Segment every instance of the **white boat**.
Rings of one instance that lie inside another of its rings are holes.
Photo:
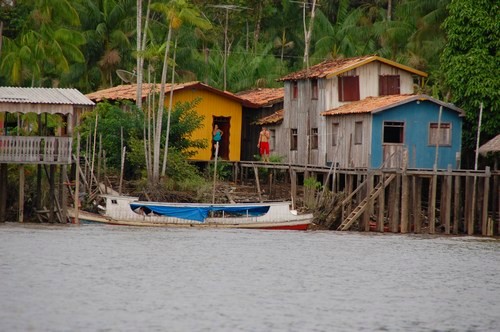
[[[101,214],[96,214],[83,211],[79,211],[79,219],[83,222],[93,222],[117,225],[167,227],[208,227],[231,228],[307,230],[313,219],[313,214],[299,214],[290,208],[290,202],[220,204],[176,203],[168,203],[139,201],[137,197],[109,195],[101,195],[105,200],[105,207],[100,207]],[[68,210],[71,218],[75,218],[75,210]]]

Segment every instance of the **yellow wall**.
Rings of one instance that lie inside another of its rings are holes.
[[[193,132],[192,139],[206,139],[208,143],[208,147],[204,149],[199,149],[191,159],[196,160],[211,160],[212,136],[212,130],[213,116],[220,117],[230,117],[229,150],[229,161],[240,161],[241,141],[242,115],[242,105],[239,103],[230,99],[216,94],[206,90],[187,87],[187,88],[180,90],[174,92],[173,105],[177,102],[182,102],[191,101],[200,96],[201,100],[195,110],[200,114],[204,116],[203,127]],[[166,106],[168,107],[169,96],[167,92],[166,97]]]

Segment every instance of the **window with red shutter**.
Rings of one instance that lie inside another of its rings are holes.
[[[298,98],[298,83],[297,81],[293,81],[292,84],[292,98],[294,99]]]
[[[391,95],[399,95],[400,93],[400,76],[398,75],[380,75],[379,78],[379,94],[380,96]]]
[[[343,102],[350,101],[356,101],[360,100],[359,81],[359,76],[342,76],[338,78],[339,101]]]

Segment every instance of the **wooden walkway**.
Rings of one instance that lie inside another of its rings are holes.
[[[396,233],[457,234],[492,236],[500,236],[500,189],[499,185],[500,171],[491,171],[489,167],[484,170],[452,170],[450,166],[447,170],[400,169],[337,169],[331,166],[304,165],[277,163],[249,162],[234,163],[236,179],[255,176],[256,186],[260,191],[260,181],[257,170],[261,168],[287,173],[291,182],[291,200],[296,203],[297,186],[304,184],[304,179],[312,177],[334,193],[343,192],[347,197],[342,204],[342,219],[335,229],[343,231],[353,229],[382,232],[387,231]]]

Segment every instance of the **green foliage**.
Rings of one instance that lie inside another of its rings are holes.
[[[188,162],[184,154],[174,149],[169,149],[169,158],[167,170],[167,178],[172,179],[174,182],[176,187],[172,189],[185,189],[194,190],[198,186],[204,184],[205,180],[196,167]]]
[[[487,139],[500,132],[500,78],[499,74],[500,62],[499,50],[500,42],[500,4],[494,0],[462,0],[460,1],[452,1],[449,7],[450,13],[443,26],[448,36],[447,44],[441,56],[442,68],[445,78],[444,82],[451,96],[451,101],[466,111],[466,122],[465,127],[467,131],[464,136],[464,147],[472,149],[474,145],[474,135],[477,127],[480,104],[483,103],[482,132],[487,133],[483,137]]]
[[[179,102],[174,105],[171,115],[170,131],[169,136],[169,146],[183,153],[187,157],[194,155],[196,149],[202,149],[207,147],[208,143],[206,139],[194,139],[190,136],[194,131],[203,126],[204,116],[200,114],[195,110],[201,99],[197,98],[190,102]],[[163,128],[167,128],[167,116],[163,116]],[[162,139],[162,145],[165,139],[165,132]]]
[[[321,182],[317,181],[316,178],[312,177],[308,177],[304,179],[304,186],[309,189],[315,190],[319,190],[323,187],[322,186]]]
[[[226,161],[225,161],[219,157],[218,156],[217,163],[217,168],[216,173],[217,179],[222,180],[228,180],[231,178],[232,174],[232,165]],[[213,179],[214,170],[215,166],[215,163],[210,163],[208,168],[209,176],[209,177]]]
[[[102,149],[106,151],[107,167],[119,170],[121,166],[121,136],[123,130],[123,143],[127,150],[125,167],[127,176],[134,176],[145,175],[145,157],[143,135],[144,113],[131,104],[126,107],[121,107],[105,102],[100,102],[93,112],[84,113],[80,126],[75,130],[81,134],[81,146],[83,151],[87,145],[93,148],[96,114],[98,119],[96,149],[99,145],[100,136],[102,135]],[[205,139],[191,139],[191,133],[202,125],[203,117],[194,110],[200,99],[198,99],[191,102],[177,103],[172,111],[169,141],[169,149],[167,169],[167,175],[175,157],[179,154],[185,159],[192,155],[197,148],[204,148],[208,145]],[[165,132],[161,140],[162,146],[165,144]],[[163,120],[166,129],[167,116]],[[172,174],[176,179],[176,174],[181,174],[177,171]]]
[[[132,106],[129,111],[125,111],[116,105],[112,105],[106,102],[98,103],[93,112],[84,113],[81,119],[81,123],[76,130],[81,134],[81,144],[82,150],[87,146],[93,147],[94,141],[94,131],[97,117],[97,124],[96,147],[98,147],[100,138],[102,134],[102,149],[106,151],[107,166],[116,169],[120,169],[121,163],[121,139],[123,131],[123,143],[127,150],[131,152],[131,146],[129,143],[132,138],[138,138],[142,136],[143,113]]]
[[[318,193],[321,189],[322,188],[322,184],[313,177],[308,177],[304,179],[304,202],[307,207],[311,209],[315,208],[316,204],[316,198]]]

